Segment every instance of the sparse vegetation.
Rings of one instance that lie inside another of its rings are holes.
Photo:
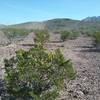
[[[34,30],[24,29],[11,28],[5,28],[1,30],[6,34],[8,38],[14,38],[28,35],[28,33],[33,31]]]
[[[96,98],[98,99],[99,94],[100,94],[98,90],[99,88],[99,78],[100,70],[98,70],[100,65],[100,29],[100,21],[93,20],[89,21],[85,20],[76,20],[66,19],[60,18],[62,19],[55,19],[47,21],[39,22],[32,22],[19,24],[15,25],[1,26],[0,29],[0,67],[1,65],[0,72],[0,99],[3,100],[56,100],[61,99],[59,100],[67,99],[65,100],[73,99],[71,100],[78,99],[76,100],[83,99],[81,100],[88,99],[92,99]],[[76,75],[76,73],[73,67],[73,65],[77,68],[78,73],[77,75],[77,79],[73,81],[68,80],[75,79]],[[48,32],[49,32],[51,37],[49,43],[44,43],[49,41],[49,36]],[[63,52],[63,54],[60,50],[55,48],[61,48]],[[70,58],[70,60],[68,59],[66,60],[65,58]],[[73,62],[75,64],[72,64],[71,59]],[[19,48],[23,48],[21,49],[19,51]],[[63,91],[61,90],[65,87]],[[64,41],[66,42],[62,42],[62,40]],[[45,49],[45,47],[47,48],[49,49]],[[16,50],[16,54],[15,56],[15,52]],[[61,35],[61,40],[60,38]],[[68,40],[70,41],[65,41]]]

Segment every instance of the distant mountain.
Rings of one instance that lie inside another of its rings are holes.
[[[0,24],[0,29],[3,28],[7,27],[5,26],[7,25]]]
[[[77,24],[81,21],[77,20],[75,20],[64,18],[56,18],[58,19],[54,19],[41,22],[28,22],[19,24],[11,25],[10,25],[5,28],[16,28],[20,29],[18,28],[29,29],[35,29],[33,30],[38,29],[42,30],[41,29],[51,30],[49,31],[53,30],[51,31],[56,30],[67,30],[71,29],[76,28]]]
[[[91,17],[88,17],[84,19],[83,20],[83,21],[88,22],[98,22],[99,21],[100,23],[100,16],[95,16]]]
[[[6,28],[17,28],[30,29],[44,29],[45,27],[44,23],[40,22],[27,22],[25,23],[18,24],[12,25],[10,25]]]
[[[52,31],[56,31],[59,30],[57,31],[62,30],[74,30],[78,31],[89,32],[100,31],[100,23],[99,19],[100,17],[96,17],[98,18],[98,21],[90,21],[78,20],[68,19],[66,18],[54,19],[43,22],[45,23],[46,30],[47,29],[51,31],[52,29]]]
[[[75,29],[80,21],[78,20],[69,19],[65,18],[57,18],[59,19],[55,19],[49,20],[44,22],[46,26],[47,29],[52,30],[68,30]]]
[[[88,17],[82,20],[75,20],[67,18],[58,18],[45,21],[39,22],[28,22],[19,24],[11,25],[6,26],[5,28],[9,28],[24,29],[32,29],[34,30],[41,29],[39,30],[43,29],[41,30],[45,29],[51,31],[56,31],[69,30],[73,30],[80,31],[89,32],[100,31],[100,16],[96,17]]]

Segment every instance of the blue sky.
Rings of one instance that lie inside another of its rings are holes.
[[[89,16],[100,16],[100,0],[0,0],[0,24],[9,24],[20,23],[30,21],[41,21],[49,19],[58,18],[67,18],[78,19],[82,19]]]

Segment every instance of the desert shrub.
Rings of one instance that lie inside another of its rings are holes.
[[[34,32],[36,32],[35,36],[36,35],[34,40],[36,44],[38,44],[42,45],[49,40],[49,36],[50,38],[48,31],[44,30],[39,30]]]
[[[61,34],[61,39],[64,41],[69,38],[69,37],[71,33],[68,31],[63,31],[59,34]]]
[[[64,79],[68,78],[70,79],[74,79],[75,77],[75,72],[73,68],[72,62],[70,60],[66,60],[60,50],[58,49],[54,51],[50,52],[47,50],[46,50],[40,46],[35,46],[35,47],[30,49],[29,51],[19,50],[16,52],[16,56],[4,61],[5,63],[5,80],[7,89],[9,96],[9,100],[17,100],[15,99],[22,100],[55,100],[55,98],[59,95],[59,91],[64,87]]]
[[[100,46],[100,32],[96,32],[92,34],[92,36],[94,40],[94,42],[96,46]]]
[[[79,36],[79,32],[73,31],[74,30],[70,31],[64,31],[60,32],[61,36],[61,38],[64,42],[66,39],[74,39]]]
[[[96,31],[88,31],[84,33],[84,35],[89,37],[94,38],[94,33],[95,35]]]
[[[72,30],[71,33],[70,38],[74,39],[78,37],[79,35],[80,37],[80,32]]]
[[[58,49],[53,52],[48,52],[43,49],[41,49],[38,47],[34,48],[33,48],[28,51],[20,50],[16,52],[16,57],[14,57],[8,60],[5,60],[5,73],[6,73],[5,77],[8,93],[14,98],[25,100],[30,100],[32,97],[32,100],[54,100],[58,95],[60,90],[63,88],[64,84],[64,80],[67,76],[70,80],[71,79],[75,78],[75,72],[73,68],[72,64],[70,60],[65,60],[62,54],[59,49]]]

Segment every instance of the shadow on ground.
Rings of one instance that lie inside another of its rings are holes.
[[[100,52],[100,49],[97,48],[93,46],[75,46],[75,48],[83,48],[80,50],[75,50],[73,51],[80,52]]]

